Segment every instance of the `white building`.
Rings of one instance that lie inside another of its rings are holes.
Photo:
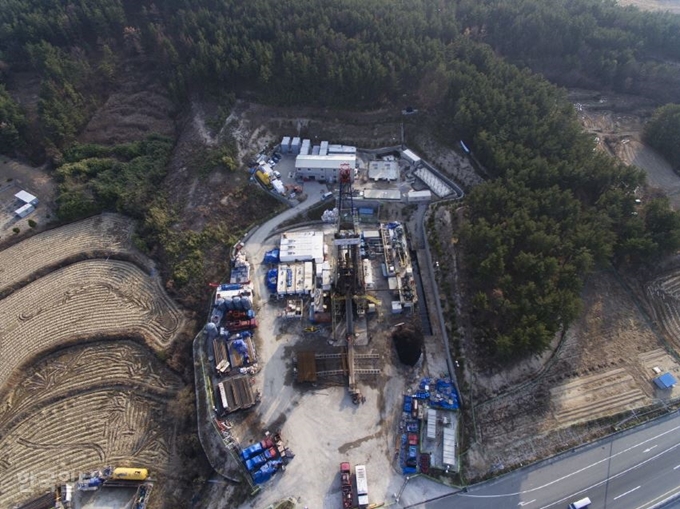
[[[39,200],[33,195],[23,190],[22,190],[17,193],[14,196],[25,204],[29,204],[34,206],[38,204]]]
[[[421,162],[421,158],[409,149],[406,149],[402,151],[402,157],[407,160],[407,161],[413,165],[417,165]]]
[[[299,155],[296,159],[295,165],[297,177],[307,180],[314,180],[333,183],[338,181],[340,169],[347,164],[351,170],[350,174],[352,181],[354,178],[354,168],[356,168],[356,154],[330,154],[328,155]]]
[[[410,203],[425,202],[429,202],[432,197],[432,193],[430,190],[426,190],[418,191],[412,190],[407,193],[407,201]]]
[[[25,203],[25,204],[15,211],[15,213],[19,218],[23,218],[27,216],[35,210],[35,207],[29,203]]]
[[[322,263],[324,259],[324,240],[322,232],[314,231],[305,231],[303,232],[291,232],[285,233],[281,236],[280,245],[280,261],[286,263],[300,261],[313,261],[318,264]]]
[[[368,178],[375,181],[383,180],[388,181],[396,181],[399,177],[399,167],[397,161],[373,161],[369,163]]]

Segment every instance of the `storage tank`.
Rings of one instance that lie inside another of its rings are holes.
[[[250,298],[248,297],[241,297],[241,304],[244,310],[248,310],[252,309],[252,302]]]
[[[237,297],[239,296],[232,298],[233,309],[236,310],[243,310],[242,302],[241,301],[241,297]]]
[[[207,334],[209,342],[210,341],[216,337],[217,337],[218,333],[217,325],[214,323],[210,322],[206,325],[205,330]]]
[[[280,148],[282,154],[288,154],[290,150],[290,147],[291,139],[289,136],[285,136],[282,140]]]
[[[227,298],[226,300],[225,298],[225,307],[227,311],[235,309],[234,308],[233,302],[231,298]]]
[[[224,298],[218,298],[215,303],[215,307],[223,312],[226,311],[227,307],[226,306],[226,302]]]
[[[142,481],[148,479],[148,470],[143,468],[127,468],[119,467],[115,468],[111,476],[111,480],[129,480]]]

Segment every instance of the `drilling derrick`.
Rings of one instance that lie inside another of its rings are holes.
[[[352,188],[352,169],[346,164],[340,168],[339,182],[338,219],[334,243],[337,248],[337,267],[336,292],[344,296],[352,297],[360,288],[359,267],[359,250],[360,238],[358,228],[356,212],[354,206]]]
[[[334,319],[344,317],[346,327],[345,334],[348,349],[347,354],[348,361],[349,389],[353,399],[357,403],[363,398],[357,386],[354,370],[354,318],[353,297],[359,293],[363,294],[360,257],[359,251],[360,237],[357,217],[353,202],[352,183],[352,168],[348,165],[343,165],[340,170],[339,181],[338,219],[334,242],[337,250],[337,271],[335,283],[335,292],[333,309]]]

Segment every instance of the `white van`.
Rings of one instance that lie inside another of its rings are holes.
[[[591,503],[591,500],[587,497],[584,498],[574,502],[569,505],[569,509],[584,509],[589,507]]]
[[[323,193],[322,198],[324,200],[331,198],[333,195],[333,193],[329,191],[330,192]]]

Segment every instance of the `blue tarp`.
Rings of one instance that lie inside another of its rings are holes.
[[[408,395],[404,395],[403,410],[404,412],[411,413],[412,411],[412,397]]]
[[[240,284],[233,284],[229,283],[231,284],[224,284],[220,285],[219,290],[220,291],[227,291],[238,290],[242,289],[243,286]]]
[[[247,469],[252,472],[256,470],[267,462],[267,458],[263,454],[259,454],[246,460],[245,463]]]
[[[261,484],[268,481],[275,474],[279,468],[281,464],[281,460],[274,460],[269,462],[264,465],[257,471],[253,475],[253,479],[256,484]]]
[[[245,460],[249,458],[262,452],[263,450],[261,443],[257,443],[252,445],[247,448],[242,450],[240,454],[241,458]]]
[[[668,389],[672,387],[678,383],[674,376],[668,372],[654,379],[654,383],[661,389]]]
[[[459,401],[459,397],[453,382],[448,378],[434,380],[430,378],[423,378],[420,383],[420,388],[413,397],[419,399],[428,399],[431,407],[451,410],[458,409],[460,405]]]
[[[272,249],[274,250],[267,251],[265,254],[264,259],[264,263],[267,264],[278,264],[280,260],[279,259],[280,250],[278,249]]]
[[[359,216],[360,215],[372,215],[374,214],[374,210],[371,208],[366,207],[362,207],[358,209]]]
[[[276,291],[277,287],[278,271],[278,269],[274,268],[275,269],[271,269],[267,272],[266,281],[267,288],[271,291]]]

